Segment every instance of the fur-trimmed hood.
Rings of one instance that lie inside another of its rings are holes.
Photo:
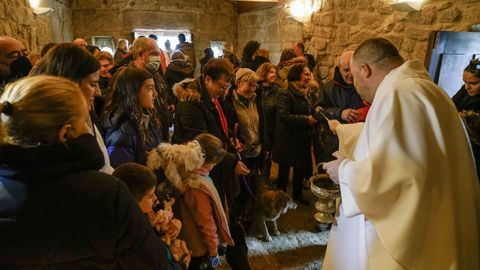
[[[195,170],[201,167],[204,163],[205,156],[200,145],[197,141],[194,140],[185,144],[175,144],[163,143],[149,153],[146,164],[149,167],[155,170],[160,168],[163,169],[168,182],[181,192],[185,191],[186,186],[197,187],[200,185],[198,176]]]
[[[193,101],[199,101],[202,99],[202,95],[206,94],[202,83],[201,80],[201,75],[199,78],[195,79],[188,78],[174,85],[173,90],[174,95],[177,97],[180,102]]]

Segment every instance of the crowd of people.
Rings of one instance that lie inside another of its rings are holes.
[[[0,37],[0,240],[0,268],[51,269],[214,269],[223,255],[233,269],[250,270],[245,232],[253,212],[248,202],[256,199],[254,179],[260,179],[287,192],[290,172],[293,167],[292,198],[303,205],[311,204],[303,192],[315,164],[326,162],[323,166],[333,181],[340,185],[342,197],[337,224],[333,226],[325,260],[325,269],[438,269],[453,265],[463,269],[478,265],[479,237],[480,79],[480,61],[473,59],[463,73],[464,87],[451,99],[432,82],[419,61],[404,61],[393,44],[384,39],[371,39],[340,55],[333,78],[324,85],[312,76],[316,61],[299,41],[283,50],[278,65],[272,63],[268,52],[257,40],[246,43],[240,60],[227,45],[223,56],[215,58],[210,48],[204,49],[205,57],[196,59],[193,47],[181,33],[176,49],[161,50],[154,35],[136,38],[130,47],[121,39],[113,56],[79,38],[70,43],[47,44],[34,62],[24,44],[12,37]],[[278,175],[271,176],[272,161],[278,164]],[[197,59],[200,64],[200,75],[194,76]],[[433,238],[444,234],[440,244]]]

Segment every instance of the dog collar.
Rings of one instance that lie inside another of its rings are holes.
[[[211,265],[214,269],[215,268],[220,264],[220,257],[219,259],[218,255],[214,257],[210,257],[211,261]]]

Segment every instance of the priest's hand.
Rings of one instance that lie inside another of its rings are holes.
[[[333,134],[336,134],[336,131],[338,127],[339,126],[342,124],[337,120],[328,120],[328,125]]]
[[[326,163],[322,166],[334,183],[339,184],[338,173],[338,169],[341,163],[341,162],[346,158],[337,151],[333,153],[333,156],[337,158],[337,159],[330,162]]]

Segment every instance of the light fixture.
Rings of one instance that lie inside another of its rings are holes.
[[[300,22],[307,22],[309,21],[312,14],[320,9],[321,4],[321,0],[294,0],[289,6],[289,10],[292,17],[296,20]]]
[[[421,7],[423,0],[406,0],[408,1],[402,0],[392,0],[390,4],[390,5],[394,10],[402,12],[409,12],[418,11],[422,8]]]
[[[40,15],[47,15],[50,13],[48,12],[53,12],[53,9],[49,7],[44,7],[40,5],[41,0],[29,0],[30,5],[32,8],[35,14]]]

